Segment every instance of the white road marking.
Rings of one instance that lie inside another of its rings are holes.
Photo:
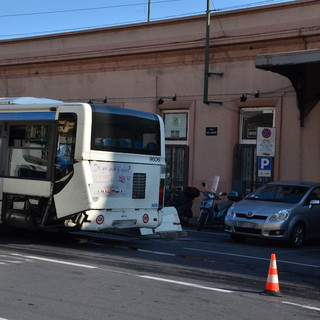
[[[195,288],[208,290],[226,293],[233,293],[233,291],[229,290],[211,287],[200,285],[192,283],[179,281],[167,279],[165,278],[160,278],[151,276],[143,275],[137,275],[138,277],[146,279],[153,280],[170,283],[186,286],[192,287]]]
[[[29,259],[19,258],[21,257],[14,257],[18,260],[10,260],[12,259],[12,255],[2,255],[4,254],[0,255],[1,262],[0,263],[1,264],[19,264],[25,261],[33,261]]]
[[[195,288],[208,290],[225,293],[233,293],[233,291],[229,290],[212,287],[205,286],[192,283],[173,280],[162,278],[155,277],[144,275],[140,275],[124,272],[120,272],[116,270],[104,269],[96,266],[74,263],[60,260],[45,258],[37,256],[34,256],[24,255],[12,253],[11,255],[13,256],[31,259],[43,261],[48,262],[61,264],[86,268],[93,269],[100,269],[106,271],[125,274],[142,278],[152,280],[161,281],[163,282],[176,284]],[[164,254],[161,252],[154,251],[153,253],[160,254]],[[145,250],[143,251],[150,252],[146,250]]]
[[[211,253],[223,255],[239,257],[244,258],[254,259],[257,260],[270,261],[270,259],[253,256],[243,255],[239,254],[235,254],[222,252],[209,250],[198,249],[192,248],[188,248],[186,247],[182,249],[194,251]],[[320,268],[320,265],[315,265],[309,264],[299,263],[283,260],[278,260],[277,258],[277,263],[283,263],[301,266],[309,267]]]
[[[90,265],[75,263],[59,260],[46,258],[35,256],[27,256],[19,254],[14,254],[12,253],[13,256],[23,257],[31,259],[38,260],[55,263],[68,265],[72,266],[83,267],[81,268],[97,269],[98,267]]]
[[[146,253],[150,253],[159,255],[172,256],[176,256],[176,254],[169,253],[165,252],[156,251],[148,250],[141,249],[137,249],[137,251]]]
[[[299,307],[306,309],[317,311],[319,311],[320,313],[320,308],[318,307],[311,306],[299,304],[285,301],[281,302],[284,304],[286,304]]]
[[[28,259],[28,261],[36,260],[73,266],[92,269],[99,269],[105,271],[116,273],[120,273],[145,279],[185,286],[204,290],[208,290],[222,293],[226,293],[231,294],[235,291],[213,287],[206,286],[188,282],[169,279],[145,275],[132,274],[132,273],[109,269],[100,268],[96,266],[76,263],[53,259],[45,258],[37,256],[33,256],[11,253],[11,255],[21,259]],[[282,301],[281,303],[319,312],[320,312],[320,308],[308,305],[299,304],[291,302],[286,301]],[[233,254],[227,254],[230,255],[252,258],[263,260],[268,260],[270,259],[259,258],[248,256]],[[154,253],[159,254],[163,254],[163,252],[151,251],[146,250],[142,250],[142,251]],[[225,253],[210,251],[209,252],[224,254]],[[9,319],[1,318],[0,316],[0,320],[7,320]],[[191,250],[196,250],[191,248],[184,248]],[[207,250],[198,250],[199,251],[209,251]],[[5,264],[3,263],[0,262],[0,264]]]

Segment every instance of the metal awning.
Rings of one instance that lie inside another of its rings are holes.
[[[291,82],[296,92],[298,107],[300,111],[300,123],[303,127],[304,119],[320,99],[320,50],[316,49],[317,50],[307,50],[272,54],[260,55],[256,56],[256,68],[267,70],[286,76]]]

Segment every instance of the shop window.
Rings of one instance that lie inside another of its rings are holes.
[[[178,141],[182,142],[183,141],[187,142],[188,126],[188,112],[167,112],[167,111],[163,113],[164,122],[165,126],[165,137],[166,141]]]
[[[256,144],[257,130],[258,127],[274,127],[274,108],[243,108],[240,112],[240,144]]]

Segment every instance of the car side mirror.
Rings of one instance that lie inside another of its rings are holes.
[[[319,205],[320,204],[320,200],[314,200],[316,199],[312,200],[311,200],[309,204],[309,208],[310,208],[314,205]]]

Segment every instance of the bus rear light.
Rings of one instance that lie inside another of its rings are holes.
[[[164,203],[164,190],[165,180],[163,179],[160,180],[159,195],[159,203],[158,207],[160,211],[163,207]]]

